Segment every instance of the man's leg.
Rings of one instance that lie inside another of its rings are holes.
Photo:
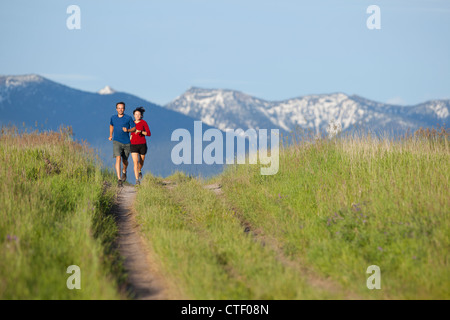
[[[123,148],[122,161],[123,165],[122,176],[122,180],[126,181],[126,175],[128,164],[128,158],[130,154],[130,144],[126,144],[122,146],[124,147]]]
[[[122,187],[123,183],[122,185],[123,182],[121,178],[121,156],[117,156],[119,157],[116,157],[116,162],[115,166],[116,172],[118,179],[118,187]]]
[[[123,181],[124,180],[126,179],[126,175],[128,164],[128,160],[124,158],[122,158],[123,169],[122,172],[122,176],[124,176],[124,177]]]
[[[115,169],[117,174],[118,180],[121,180],[121,156],[117,156],[116,158]]]
[[[115,158],[116,159],[115,166],[116,173],[119,181],[119,186],[121,183],[121,160],[122,148],[123,148],[121,143],[114,140],[113,143],[113,158]]]

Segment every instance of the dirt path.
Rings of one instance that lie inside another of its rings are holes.
[[[117,244],[120,254],[125,258],[124,265],[128,275],[127,288],[131,293],[134,299],[145,300],[158,300],[167,299],[162,279],[158,276],[156,271],[149,258],[149,253],[142,240],[139,235],[139,227],[135,220],[134,208],[133,205],[136,195],[136,191],[134,186],[124,186],[119,193],[115,204],[111,210],[115,216],[119,231],[119,235]]]

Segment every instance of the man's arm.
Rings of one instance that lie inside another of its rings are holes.
[[[123,131],[126,132],[134,132],[136,131],[136,127],[134,122],[131,118],[130,116],[130,120],[129,123],[130,129],[128,129],[125,127],[123,127]]]
[[[136,127],[130,128],[132,129],[128,129],[125,127],[123,127],[123,131],[126,132],[135,132],[136,131]]]
[[[109,139],[111,142],[112,139],[114,127],[113,125],[110,125],[110,132]]]

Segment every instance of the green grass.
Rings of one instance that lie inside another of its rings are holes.
[[[303,259],[309,266],[325,277],[331,277],[358,294],[378,298],[449,298],[448,246],[450,202],[449,193],[450,163],[448,137],[432,139],[410,137],[397,142],[367,137],[347,136],[335,141],[320,141],[315,144],[303,143],[284,151],[280,161],[280,172],[273,176],[261,176],[252,168],[242,166],[227,172],[222,180],[226,194],[235,205],[241,208],[246,218],[277,239],[284,249],[286,255]],[[371,265],[377,265],[381,268],[382,290],[367,290],[365,269]]]
[[[444,130],[432,135],[422,132],[396,141],[368,136],[350,135],[331,140],[324,139],[313,141],[301,137],[295,145],[283,148],[280,153],[280,169],[276,175],[262,176],[258,165],[239,165],[229,168],[221,175],[209,181],[200,181],[177,174],[170,178],[177,186],[169,191],[164,187],[161,179],[147,177],[139,191],[137,199],[138,218],[143,227],[143,233],[156,255],[162,270],[183,296],[192,299],[320,299],[324,298],[403,299],[450,299],[449,245],[450,203],[449,191],[450,167],[448,132]],[[370,265],[378,265],[381,271],[381,290],[369,290],[365,284],[369,275],[365,272]],[[201,186],[213,182],[221,183],[224,194],[218,197]],[[250,226],[251,234],[243,232],[245,226]]]
[[[0,299],[118,299],[122,297],[118,292],[117,276],[121,271],[120,260],[112,246],[117,231],[113,217],[107,215],[108,208],[114,197],[114,189],[104,187],[114,181],[114,176],[97,166],[93,151],[86,147],[70,141],[67,131],[42,133],[26,133],[19,135],[14,129],[2,128],[0,139],[0,201],[2,205],[0,216]],[[71,274],[65,272],[70,265],[78,265],[81,271],[81,290],[69,290],[65,284]]]
[[[324,290],[311,288],[304,277],[299,277],[296,268],[284,264],[277,259],[277,253],[269,248],[262,245],[245,232],[236,214],[210,191],[204,189],[198,180],[186,178],[182,175],[175,178],[178,186],[171,191],[164,188],[160,179],[146,179],[144,186],[140,189],[136,207],[143,234],[158,256],[161,270],[165,273],[165,277],[176,282],[178,298],[197,299],[298,299],[310,297],[320,298],[333,297],[332,293]]]
[[[239,165],[228,167],[223,174],[206,181],[178,173],[166,179],[146,175],[138,191],[135,207],[140,229],[149,249],[154,267],[165,279],[168,299],[450,299],[450,280],[449,263],[450,163],[449,132],[443,129],[439,132],[422,130],[398,140],[353,134],[332,139],[311,139],[306,136],[297,137],[294,145],[281,148],[278,174],[263,177],[259,165]],[[128,296],[120,289],[125,279],[121,259],[114,247],[118,227],[108,211],[115,196],[115,175],[100,168],[94,152],[87,147],[71,141],[69,132],[19,134],[13,129],[2,129],[0,140],[0,299],[122,299]],[[74,264],[81,268],[81,290],[68,290],[66,268]],[[381,272],[381,290],[369,290],[365,284],[369,276],[366,271],[370,265],[379,265]],[[221,185],[222,193],[217,195],[204,187],[214,182]]]

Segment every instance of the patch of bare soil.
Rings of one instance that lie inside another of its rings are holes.
[[[111,210],[115,217],[119,229],[118,234],[117,246],[120,253],[124,259],[124,267],[127,273],[127,291],[129,291],[134,299],[143,300],[159,300],[168,299],[166,289],[162,278],[158,273],[156,266],[152,263],[150,254],[139,234],[139,227],[136,222],[133,204],[136,196],[136,191],[134,186],[129,186],[125,185],[120,191],[117,197],[116,202]]]

